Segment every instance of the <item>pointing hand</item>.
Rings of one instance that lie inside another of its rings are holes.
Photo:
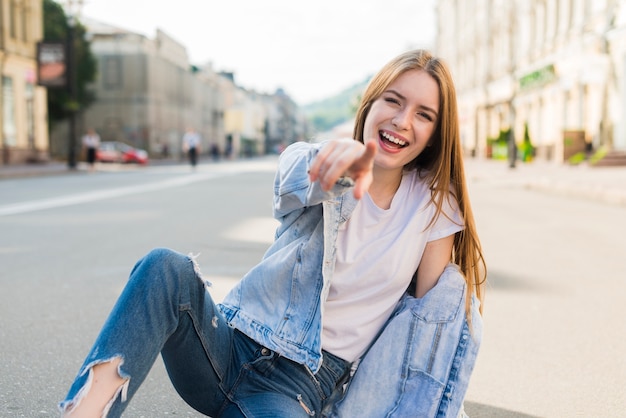
[[[374,158],[377,151],[377,147],[375,142],[369,142],[365,145],[358,141],[351,139],[341,139],[328,142],[319,152],[311,165],[309,174],[311,181],[319,181],[323,190],[330,190],[340,177],[346,176],[351,178],[355,182],[354,193],[355,198],[360,199],[369,188],[373,179],[372,171]]]

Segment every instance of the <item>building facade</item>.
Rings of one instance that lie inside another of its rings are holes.
[[[221,73],[220,89],[225,105],[224,123],[225,129],[225,145],[222,149],[227,157],[259,155],[265,153],[265,139],[264,124],[268,114],[260,99],[260,95],[252,91],[249,91],[235,84],[234,73]]]
[[[266,107],[268,111],[267,121],[265,126],[266,138],[266,151],[272,153],[280,153],[287,145],[291,143],[308,139],[310,127],[306,118],[297,105],[283,90],[280,89],[272,95],[266,95],[264,98]]]
[[[147,150],[152,157],[180,157],[182,152],[182,138],[187,128],[192,128],[200,134],[202,141],[200,148],[205,152],[213,141],[224,147],[224,106],[217,75],[210,67],[198,68],[190,64],[185,47],[158,29],[154,38],[88,20],[84,22],[90,37],[91,49],[97,61],[97,78],[91,87],[97,99],[90,106],[79,113],[79,128],[82,132],[92,127],[100,134],[102,141],[119,141]],[[67,126],[60,124],[52,133],[51,142],[55,151],[62,155],[66,148]]]
[[[91,49],[98,62],[98,76],[92,87],[96,98],[94,103],[80,113],[80,130],[94,128],[104,141],[119,141],[147,150],[152,157],[182,157],[181,139],[187,128],[194,128],[202,138],[201,153],[209,153],[216,148],[220,154],[230,157],[259,155],[271,152],[278,141],[275,135],[283,135],[279,142],[290,143],[303,138],[305,119],[298,107],[287,95],[280,91],[273,95],[260,94],[237,85],[234,74],[216,72],[210,64],[199,66],[190,64],[185,47],[160,30],[151,38],[86,18],[83,22],[90,36]],[[53,147],[61,156],[66,148],[67,126],[60,125],[52,134]],[[274,130],[276,126],[285,127],[279,131]]]
[[[624,0],[439,0],[437,8],[438,26],[436,52],[450,65],[457,88],[463,146],[469,154],[490,157],[501,155],[503,133],[511,133],[519,147],[525,142],[532,143],[535,157],[562,163],[575,154],[601,148],[626,149],[626,91],[624,85],[626,70],[626,13]]]
[[[47,89],[37,86],[37,44],[43,37],[42,1],[37,0],[0,0],[0,164],[5,165],[48,160]]]

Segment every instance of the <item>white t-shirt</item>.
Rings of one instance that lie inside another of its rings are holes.
[[[200,141],[200,137],[198,133],[189,131],[191,132],[186,132],[183,137],[183,143],[184,147],[188,150],[194,148],[195,148],[199,145]]]
[[[389,209],[385,210],[375,205],[367,193],[356,206],[349,220],[340,226],[337,242],[336,263],[328,297],[323,306],[322,346],[325,350],[348,361],[354,361],[360,357],[384,324],[407,288],[419,264],[427,243],[453,234],[463,229],[461,216],[454,198],[444,200],[443,209],[450,219],[442,214],[430,228],[426,229],[436,211],[436,206],[430,202],[431,193],[428,186],[417,175],[416,170],[405,173]]]
[[[82,142],[85,147],[90,148],[96,148],[99,146],[100,142],[100,138],[98,134],[85,134],[82,138]]]

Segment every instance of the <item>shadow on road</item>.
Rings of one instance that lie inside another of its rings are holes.
[[[492,289],[507,291],[516,291],[523,290],[532,291],[537,290],[537,283],[532,283],[526,278],[520,275],[511,274],[510,272],[507,272],[490,269],[488,270],[487,285],[487,290]]]
[[[468,401],[464,401],[464,406],[466,414],[471,418],[541,418],[541,417],[518,412],[483,404]]]

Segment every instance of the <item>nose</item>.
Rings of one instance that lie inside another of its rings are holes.
[[[410,126],[410,119],[411,115],[409,111],[405,109],[398,111],[392,119],[392,123],[397,129],[402,130],[408,130]]]

